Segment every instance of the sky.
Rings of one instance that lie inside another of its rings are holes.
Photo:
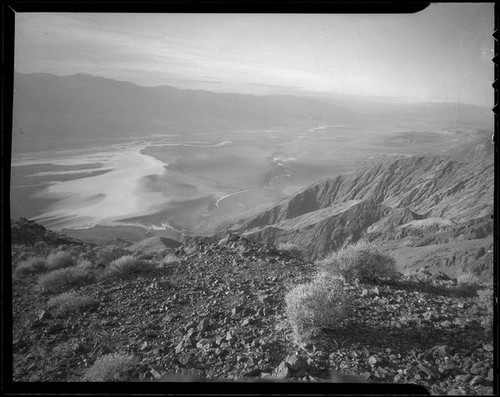
[[[145,86],[169,85],[173,87],[260,95],[277,94],[330,93],[411,98],[418,101],[457,102],[492,107],[494,101],[492,84],[494,79],[493,51],[494,3],[436,3],[416,14],[90,14],[68,13],[17,13],[15,21],[15,71],[23,73],[41,72],[62,75],[83,73],[126,81]]]

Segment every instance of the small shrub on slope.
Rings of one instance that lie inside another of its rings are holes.
[[[127,251],[115,245],[110,245],[105,247],[98,250],[96,254],[96,258],[98,262],[107,265],[113,261],[127,254]]]
[[[180,258],[173,254],[169,253],[161,260],[161,265],[163,266],[167,266],[180,264],[181,261]]]
[[[43,272],[47,270],[47,264],[45,259],[38,257],[34,257],[36,258],[31,258],[27,260],[20,262],[15,269],[14,272],[17,275],[34,274]]]
[[[70,253],[63,251],[50,254],[47,258],[47,266],[49,270],[60,269],[74,266],[76,265],[76,261]]]
[[[289,292],[285,297],[287,317],[297,339],[304,341],[314,338],[322,328],[338,328],[347,317],[351,309],[351,298],[348,292],[344,288],[344,281],[339,278],[334,278],[322,272],[310,283],[298,285]]]
[[[475,274],[472,271],[468,270],[460,270],[457,274],[457,282],[462,285],[478,285],[482,284],[482,280]]]
[[[98,306],[98,301],[87,296],[82,295],[72,292],[66,292],[55,296],[48,301],[47,305],[50,310],[54,316],[59,317],[65,316],[71,313],[76,312],[80,312],[85,310],[94,308]]]
[[[106,279],[113,278],[121,278],[130,275],[138,274],[142,273],[149,272],[155,269],[154,264],[142,260],[131,255],[127,255],[115,260],[108,265],[103,274],[102,277]]]
[[[317,262],[318,266],[325,272],[335,276],[342,276],[346,281],[351,282],[357,278],[361,280],[371,280],[383,277],[393,276],[396,272],[394,259],[388,255],[378,252],[374,245],[364,242],[359,242],[356,244],[347,246],[337,251],[332,253],[323,259]]]
[[[94,382],[112,382],[125,381],[129,380],[138,362],[138,360],[132,355],[127,355],[116,353],[105,355],[96,360],[92,366],[87,369],[83,377],[83,381]]]
[[[484,319],[489,326],[493,326],[494,321],[494,312],[493,289],[491,286],[477,291],[477,296],[476,300],[478,304],[485,312]]]
[[[66,268],[54,270],[40,277],[38,281],[38,288],[44,293],[56,293],[63,292],[75,287],[79,287],[94,282],[94,273],[83,266],[75,266]]]
[[[489,287],[477,291],[477,301],[478,305],[482,307],[486,310],[493,312],[493,288]]]
[[[281,243],[276,247],[279,252],[283,253],[296,258],[301,257],[302,253],[302,252],[299,246],[295,244],[289,243]]]

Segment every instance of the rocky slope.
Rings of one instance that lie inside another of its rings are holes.
[[[482,255],[492,247],[492,223],[494,172],[493,157],[484,133],[467,138],[465,144],[455,149],[453,156],[410,156],[369,161],[356,171],[319,182],[282,201],[273,207],[231,227],[229,231],[243,235],[251,240],[271,244],[292,243],[300,247],[308,259],[318,259],[350,242],[354,242],[363,237],[373,241],[401,241],[403,245],[417,246],[480,239],[480,243],[470,262],[464,263],[465,267],[475,266],[490,274],[492,256]],[[470,161],[459,161],[460,157]]]
[[[47,306],[48,296],[36,291],[36,274],[13,278],[13,360],[15,381],[71,382],[81,380],[82,374],[100,357],[111,352],[133,354],[138,360],[132,380],[164,380],[168,374],[188,374],[191,380],[211,380],[244,379],[262,381],[269,379],[310,382],[319,380],[409,384],[421,385],[434,394],[486,394],[492,392],[493,366],[491,314],[476,300],[478,286],[465,287],[442,274],[434,276],[422,271],[379,284],[362,284],[350,286],[360,309],[338,331],[326,331],[326,339],[317,344],[296,345],[284,312],[284,297],[293,285],[310,280],[315,266],[310,262],[282,254],[275,249],[233,235],[217,245],[199,241],[172,251],[179,260],[166,262],[153,253],[149,258],[158,266],[155,271],[120,280],[104,280],[72,289],[96,300],[99,305],[83,312],[73,312],[64,317],[56,317]]]

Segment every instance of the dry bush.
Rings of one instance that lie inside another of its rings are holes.
[[[91,270],[78,266],[77,266],[54,270],[40,277],[38,281],[38,287],[42,293],[57,293],[66,291],[72,288],[79,287],[91,283],[95,280],[94,274]]]
[[[113,261],[129,253],[128,251],[121,248],[115,245],[110,245],[100,249],[96,253],[96,260],[100,263],[107,265]]]
[[[373,244],[365,242],[359,242],[355,244],[350,245],[330,254],[323,259],[317,262],[317,264],[321,270],[335,276],[342,276],[346,281],[351,282],[357,278],[360,280],[375,280],[379,278],[388,277],[392,276],[396,274],[395,261],[391,256],[380,253]]]
[[[15,275],[22,275],[39,273],[43,272],[47,270],[47,265],[46,260],[40,257],[36,257],[20,262],[15,269],[14,272]]]
[[[161,264],[163,266],[177,265],[181,263],[181,259],[174,254],[170,253],[169,253],[162,259]]]
[[[128,355],[117,353],[111,353],[103,356],[96,360],[93,365],[86,370],[83,376],[83,380],[89,382],[121,382],[130,380],[130,379],[135,368],[138,364],[138,360],[132,355]]]
[[[477,294],[477,298],[476,298],[478,305],[490,312],[493,312],[493,288],[489,287],[487,288],[481,289],[476,292]]]
[[[302,252],[301,248],[297,245],[292,243],[282,243],[277,245],[276,249],[281,253],[286,254],[290,256],[298,258],[302,256]]]
[[[50,250],[50,248],[48,244],[43,241],[39,241],[35,243],[33,247],[34,251],[39,255],[47,255]]]
[[[52,314],[57,317],[62,317],[67,315],[71,313],[84,311],[90,309],[95,309],[98,305],[98,301],[87,296],[82,295],[72,292],[64,292],[50,299],[47,303],[47,305]]]
[[[457,272],[457,282],[462,285],[480,285],[482,284],[482,280],[473,272],[469,270],[463,270],[463,269]]]
[[[289,292],[285,297],[287,317],[296,337],[299,341],[306,341],[311,339],[318,334],[321,328],[338,328],[348,316],[352,307],[352,301],[351,296],[345,288],[344,281],[340,278],[336,278],[324,273],[320,273],[312,282],[298,285]]]
[[[110,263],[103,272],[102,277],[106,279],[115,278],[120,278],[132,275],[149,272],[154,270],[155,268],[154,264],[142,260],[131,255],[127,255],[117,259]]]
[[[477,296],[476,300],[478,304],[485,312],[484,316],[484,320],[486,320],[486,324],[493,325],[494,321],[494,296],[493,289],[490,285],[487,288],[481,289],[477,291]]]
[[[71,254],[65,251],[60,251],[50,254],[47,258],[47,265],[48,269],[52,270],[66,268],[71,267],[76,265],[76,261]]]

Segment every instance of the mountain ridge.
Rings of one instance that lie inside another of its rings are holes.
[[[74,147],[104,143],[146,134],[175,132],[184,134],[256,128],[271,128],[301,125],[310,122],[318,123],[329,122],[370,127],[376,122],[391,123],[396,127],[400,121],[409,120],[421,128],[429,129],[428,123],[444,128],[480,126],[487,128],[492,128],[487,108],[461,104],[408,104],[378,108],[376,112],[370,111],[359,102],[359,106],[351,102],[329,101],[322,98],[290,95],[276,95],[256,96],[248,94],[218,93],[200,90],[184,90],[169,86],[145,87],[132,83],[84,74],[58,76],[45,73],[33,74],[16,73],[14,77],[13,152],[21,152],[52,149],[57,142],[57,147]]]
[[[402,245],[427,244],[440,244],[439,238],[433,237],[436,233],[448,243],[478,236],[482,239],[478,250],[486,251],[492,241],[492,225],[494,168],[492,151],[484,150],[471,161],[459,161],[453,156],[409,156],[393,159],[380,159],[349,173],[318,182],[283,200],[270,208],[231,226],[226,232],[237,233],[253,241],[272,245],[295,244],[303,251],[306,258],[316,260],[335,250],[364,238],[373,241],[401,241]],[[467,142],[468,150],[477,153],[477,147],[484,145],[485,137],[481,134],[471,144]],[[492,266],[485,266],[490,256],[486,256],[473,266],[489,273]]]

